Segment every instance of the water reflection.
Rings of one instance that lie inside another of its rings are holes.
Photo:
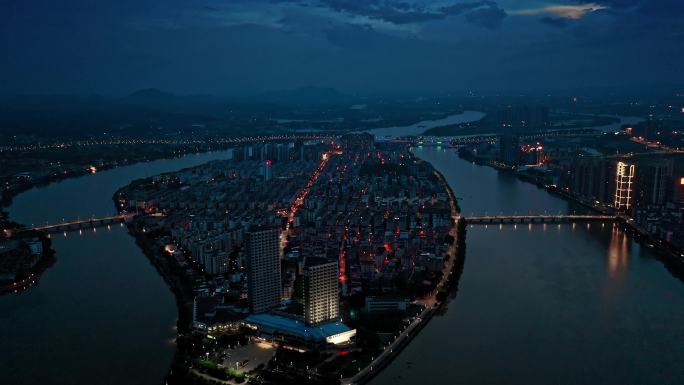
[[[176,334],[168,330],[177,316],[174,298],[166,285],[121,223],[107,228],[112,231],[83,230],[57,233],[52,238],[57,260],[42,276],[38,285],[18,295],[0,297],[0,384],[40,385],[45,384],[125,384],[136,385],[160,383],[166,373],[173,354],[173,347],[166,343]],[[229,159],[232,151],[224,151],[149,162],[122,167],[56,183],[20,194],[8,210],[12,219],[21,223],[64,222],[64,218],[74,218],[113,213],[112,197],[114,192],[134,179],[189,167],[216,159]],[[135,354],[131,354],[131,347],[135,347]]]
[[[676,384],[684,377],[684,337],[681,326],[684,321],[684,285],[670,274],[648,248],[642,248],[616,227],[599,223],[551,224],[556,230],[535,224],[528,224],[528,231],[497,231],[496,225],[468,227],[467,254],[456,297],[442,316],[434,318],[396,359],[372,381],[372,385],[440,384],[450,382],[464,384],[551,384],[562,385],[595,384],[615,385],[630,384]],[[418,156],[431,162],[445,177],[458,196],[464,198],[460,203],[466,213],[569,212],[567,203],[532,185],[510,178],[498,176],[495,170],[460,160],[453,151],[416,150]],[[500,194],[500,189],[517,191]]]
[[[628,270],[630,258],[630,239],[618,226],[614,225],[611,230],[611,234],[607,252],[608,275],[611,280],[615,282],[622,282],[626,277]]]

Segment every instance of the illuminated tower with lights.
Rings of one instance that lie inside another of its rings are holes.
[[[315,325],[338,319],[340,314],[339,309],[338,266],[337,261],[329,261],[323,258],[307,258],[304,268],[304,312],[305,320],[308,325]]]
[[[635,173],[635,165],[622,162],[618,162],[616,176],[616,188],[614,206],[619,210],[630,210],[632,203],[633,189]]]

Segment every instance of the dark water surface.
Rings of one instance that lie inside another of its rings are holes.
[[[0,296],[0,385],[25,385],[160,384],[170,365],[174,350],[172,342],[177,314],[174,297],[159,275],[124,228],[116,226],[67,235],[52,235],[57,262],[43,274],[38,285],[21,294]],[[212,160],[231,158],[231,150],[137,164],[64,181],[18,195],[9,211],[11,219],[27,224],[104,215],[115,213],[111,198],[117,189],[136,179],[193,166]]]
[[[669,273],[648,248],[642,247],[610,224],[592,223],[588,229],[586,224],[532,225],[479,226],[468,228],[466,261],[457,296],[450,304],[445,315],[434,318],[388,368],[372,381],[372,385],[438,384],[681,384],[684,378],[684,284]],[[460,200],[464,215],[483,214],[572,211],[566,202],[514,177],[459,159],[452,150],[415,149],[417,156],[429,161],[444,174]]]
[[[684,375],[684,283],[673,277],[653,255],[610,225],[594,224],[588,230],[586,225],[534,225],[473,227],[468,229],[466,262],[457,297],[443,317],[435,317],[401,355],[371,383],[375,385],[430,384],[680,384]],[[173,328],[177,315],[173,296],[124,228],[114,228],[53,237],[57,263],[45,272],[39,285],[22,294],[0,297],[0,384],[159,384],[173,355]],[[128,166],[50,185],[21,194],[10,209],[11,219],[28,224],[113,213],[112,193],[134,179],[230,156],[228,151]],[[555,212],[572,210],[566,202],[516,178],[461,160],[452,151],[418,149],[415,153],[434,164],[452,185],[465,215],[534,212]]]

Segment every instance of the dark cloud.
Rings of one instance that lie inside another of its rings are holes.
[[[675,36],[679,33],[684,32],[684,1],[680,0],[597,0],[600,4],[609,7],[601,12],[612,17],[609,21],[613,28],[620,31],[619,35],[624,39],[650,40],[654,43]],[[684,45],[684,41],[680,41],[680,45]],[[587,34],[593,33],[588,29]],[[600,31],[600,28],[595,28]]]
[[[459,15],[479,8],[491,4],[495,3],[485,1],[476,2],[458,3],[452,5],[440,7],[440,11],[443,13],[449,15]]]
[[[468,21],[474,24],[490,29],[495,29],[499,28],[506,17],[507,13],[497,5],[493,3],[489,3],[488,7],[478,8],[466,14],[465,16]]]
[[[559,28],[563,28],[567,27],[568,23],[568,19],[566,18],[551,17],[547,16],[548,17],[543,17],[539,19],[541,22],[552,27]]]
[[[366,0],[362,1],[352,0],[321,0],[320,3],[336,11],[385,21],[397,24],[404,24],[429,21],[443,18],[444,14],[435,12],[428,10],[421,6],[404,2],[381,0]]]
[[[401,1],[383,0],[320,0],[319,4],[336,11],[358,16],[362,16],[395,24],[403,24],[420,23],[444,19],[450,16],[465,15],[468,20],[475,24],[488,28],[497,28],[505,16],[505,12],[492,0],[456,3],[435,8],[429,8],[423,5]]]
[[[62,3],[52,0],[0,0],[0,94],[56,92],[91,92],[124,94],[139,88],[154,87],[180,93],[246,94],[264,90],[314,85],[336,87],[348,92],[424,92],[480,88],[503,90],[609,84],[662,83],[684,80],[684,0],[627,1],[623,0],[547,0],[544,4],[599,4],[609,8],[575,20],[557,20],[555,14],[515,15],[514,11],[543,3],[535,0],[443,0],[436,2],[409,0],[201,0],[70,0]],[[482,31],[501,27],[501,33]]]
[[[668,18],[684,16],[684,3],[680,0],[598,0],[597,2],[602,5],[606,6],[615,13],[622,13],[629,12],[648,17],[652,16],[656,16]],[[589,1],[579,1],[579,3],[586,3]]]
[[[379,41],[382,35],[375,32],[372,27],[365,25],[340,25],[329,29],[324,32],[326,39],[335,46],[346,48],[360,49],[362,50],[367,47],[373,48]]]

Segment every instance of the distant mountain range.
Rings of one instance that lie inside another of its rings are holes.
[[[249,97],[237,98],[220,97],[211,95],[195,95],[181,96],[155,89],[145,89],[136,91],[116,101],[127,105],[143,107],[166,109],[170,107],[185,105],[210,104],[256,104],[297,105],[301,106],[312,105],[338,105],[352,102],[354,98],[348,95],[344,94],[333,88],[303,87],[294,89],[269,91]]]
[[[279,90],[263,93],[253,98],[255,101],[278,104],[291,105],[324,105],[328,104],[335,105],[344,104],[353,102],[354,97],[344,94],[333,88],[304,87],[288,90]]]
[[[193,106],[206,105],[249,104],[305,105],[344,104],[353,102],[354,97],[344,94],[333,88],[304,87],[288,90],[274,90],[251,96],[243,97],[232,97],[209,95],[178,95],[154,88],[138,90],[126,96],[117,98],[98,95],[22,95],[0,99],[0,105],[24,108],[32,108],[59,109],[71,107],[120,107],[124,106],[166,110],[172,110],[178,108],[185,109]]]
[[[174,94],[151,88],[152,89],[145,89],[136,91],[118,100],[120,102],[126,104],[140,106],[167,106],[171,104],[175,104],[178,100],[178,97]]]
[[[68,134],[101,132],[116,127],[131,127],[134,131],[142,132],[156,126],[177,128],[190,126],[195,123],[225,122],[224,126],[254,122],[254,117],[258,115],[262,119],[271,113],[284,116],[293,107],[337,105],[343,108],[354,99],[331,88],[304,87],[292,90],[273,91],[245,98],[233,98],[208,95],[178,95],[153,88],[139,90],[123,97],[106,97],[98,95],[25,95],[0,99],[0,131],[7,133],[34,133],[42,135],[49,135],[60,132]]]
[[[30,135],[75,135],[111,133],[138,135],[145,133],[156,133],[161,129],[175,132],[190,127],[190,131],[196,131],[194,127],[203,126],[230,132],[242,132],[246,128],[263,130],[282,129],[274,118],[291,119],[304,122],[298,128],[308,128],[307,121],[320,123],[321,111],[328,111],[341,121],[327,124],[327,128],[348,129],[373,126],[372,121],[378,121],[410,124],[449,110],[467,108],[483,111],[505,104],[536,104],[567,107],[568,100],[565,96],[602,95],[581,105],[586,111],[596,113],[638,113],[632,105],[632,101],[642,102],[636,107],[665,102],[679,105],[680,100],[684,100],[684,90],[672,85],[658,86],[584,88],[560,91],[556,94],[534,93],[525,95],[483,94],[474,99],[473,94],[421,95],[388,95],[356,96],[343,93],[333,88],[309,87],[271,91],[244,97],[235,97],[208,95],[179,95],[152,88],[139,90],[122,97],[110,97],[99,95],[28,95],[0,98],[0,137],[11,134]],[[351,109],[352,105],[363,105],[363,109]]]

